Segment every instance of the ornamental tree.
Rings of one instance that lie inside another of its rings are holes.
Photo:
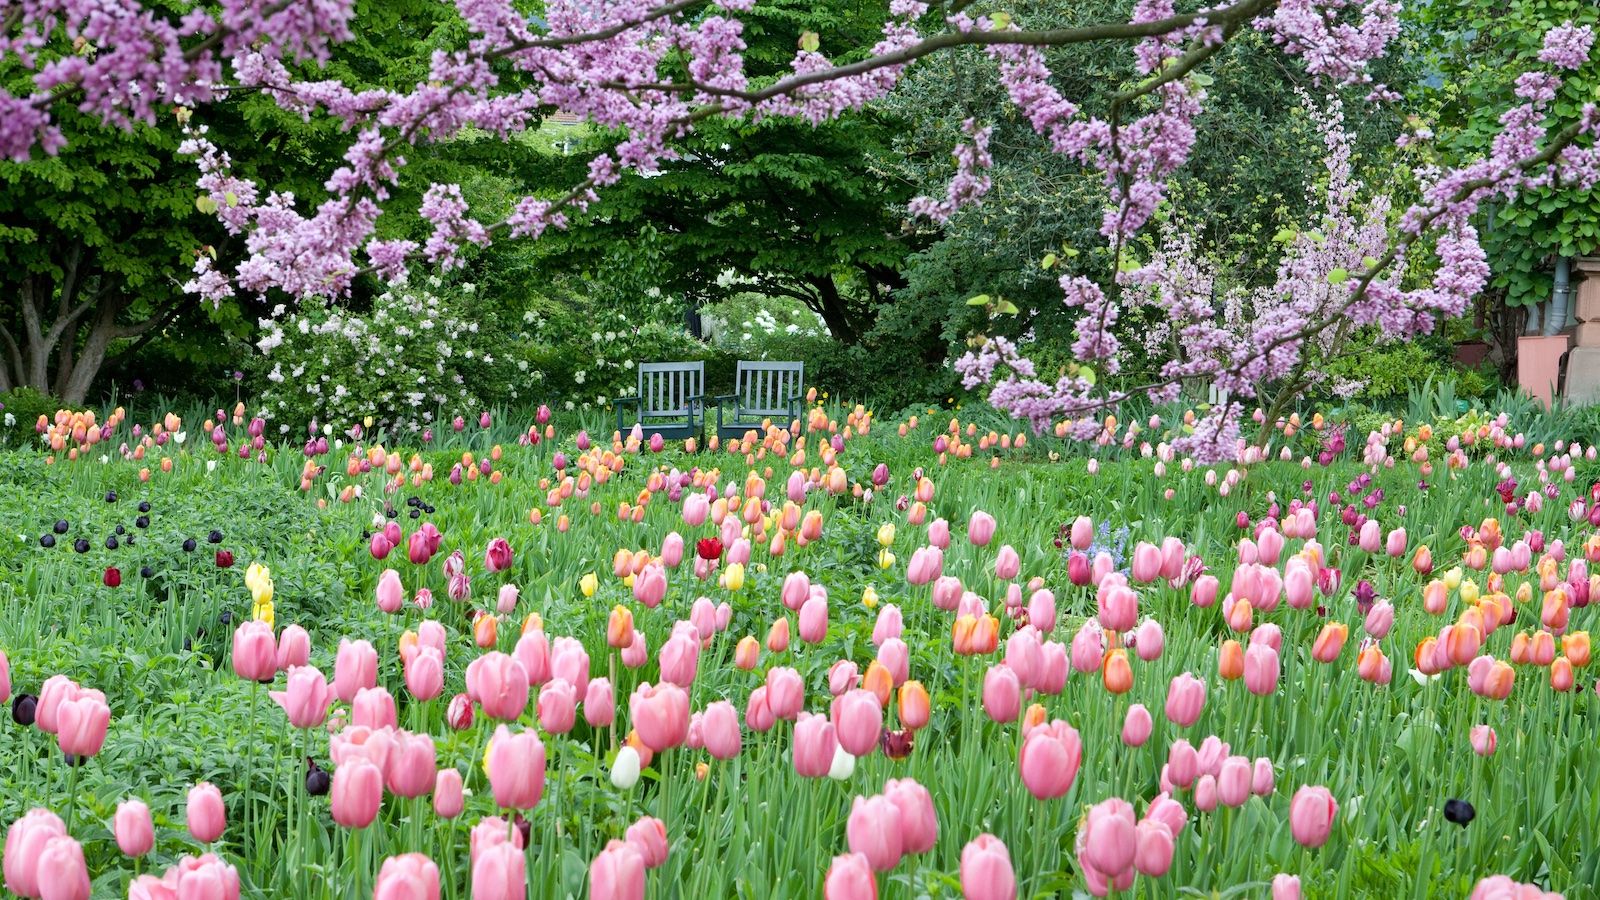
[[[0,95],[0,152],[17,159],[67,150],[53,112],[67,103],[116,127],[173,114],[186,121],[204,206],[244,248],[239,261],[200,256],[186,288],[213,302],[247,292],[283,291],[296,298],[342,296],[363,271],[396,280],[418,259],[446,268],[460,265],[464,247],[564,228],[628,170],[650,172],[675,156],[677,143],[708,118],[832,120],[886,96],[908,66],[951,47],[981,46],[1013,105],[1051,149],[1101,172],[1107,195],[1099,231],[1118,270],[1125,268],[1123,250],[1166,198],[1172,174],[1190,157],[1207,91],[1206,63],[1243,30],[1261,32],[1320,84],[1366,86],[1373,103],[1397,99],[1369,70],[1400,31],[1395,0],[1246,0],[1181,12],[1173,0],[1133,0],[1122,18],[1085,22],[1063,16],[1031,21],[981,2],[892,0],[880,37],[869,49],[823,47],[815,31],[803,31],[786,72],[757,78],[745,69],[742,15],[758,0],[555,0],[531,17],[507,0],[456,0],[468,38],[434,50],[426,79],[408,88],[356,88],[315,69],[357,27],[351,0],[228,0],[173,16],[133,0],[16,0],[8,5],[0,53],[35,72],[29,89]],[[1483,202],[1560,182],[1590,187],[1600,178],[1600,160],[1593,145],[1600,117],[1592,101],[1566,121],[1550,121],[1551,104],[1565,74],[1588,64],[1594,31],[1568,23],[1549,29],[1534,68],[1516,77],[1516,96],[1484,158],[1426,172],[1419,201],[1395,216],[1386,250],[1341,280],[1331,316],[1274,320],[1231,342],[1213,327],[1204,363],[1173,359],[1150,384],[1106,388],[1118,371],[1120,295],[1079,274],[1062,278],[1063,302],[1077,309],[1076,371],[1045,381],[1011,341],[990,340],[957,363],[969,386],[991,383],[990,402],[1040,426],[1066,420],[1073,435],[1097,434],[1094,411],[1140,391],[1171,400],[1185,378],[1209,378],[1240,398],[1292,368],[1310,340],[1342,318],[1398,338],[1424,332],[1463,310],[1488,277],[1472,218]],[[470,128],[509,140],[556,109],[625,135],[615,147],[590,159],[585,176],[558,195],[528,195],[498,221],[478,217],[456,184],[434,184],[418,210],[429,229],[424,239],[379,236],[378,223],[412,147],[453,139]],[[239,91],[255,91],[303,117],[335,121],[352,135],[341,166],[329,173],[319,197],[301,198],[244,177],[206,129],[205,106]],[[1057,88],[1044,48],[1099,41],[1127,44],[1133,83],[1092,112]],[[991,122],[967,122],[946,191],[910,202],[911,211],[937,221],[987,193]],[[1178,449],[1212,460],[1234,453],[1242,402],[1227,403],[1177,440]],[[1429,252],[1438,263],[1414,279],[1397,277]]]

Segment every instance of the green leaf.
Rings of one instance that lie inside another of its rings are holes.
[[[799,41],[799,45],[801,49],[807,52],[816,52],[820,46],[820,39],[818,33],[811,31],[806,31],[802,33]]]
[[[998,305],[998,313],[1006,315],[1018,315],[1019,309],[1013,302],[1002,299]]]
[[[232,191],[227,191],[225,194],[225,200],[226,204],[230,209],[238,205],[238,198],[236,193]]]
[[[985,294],[981,294],[970,298],[966,301],[966,305],[970,307],[986,306],[990,301],[989,295]]]
[[[1369,270],[1376,269],[1379,265],[1379,261],[1377,258],[1370,256],[1365,256],[1362,261],[1363,267]]]
[[[195,199],[195,206],[197,210],[203,214],[210,215],[215,214],[218,209],[217,203],[210,196],[201,195]]]
[[[1327,276],[1328,283],[1335,285],[1341,284],[1348,280],[1349,276],[1349,272],[1343,268],[1334,268]]]
[[[1299,235],[1299,231],[1289,228],[1281,228],[1274,236],[1273,241],[1280,243],[1287,244],[1291,242]]]
[[[992,13],[989,17],[991,25],[991,30],[1002,30],[1006,28],[1011,24],[1012,18],[1010,14],[1004,11]]]
[[[1213,77],[1203,72],[1195,72],[1190,75],[1190,79],[1197,85],[1203,87],[1210,87],[1214,82]]]
[[[1042,268],[1047,270],[1052,268],[1058,263],[1058,256],[1054,253],[1047,253],[1043,259],[1042,264]]]

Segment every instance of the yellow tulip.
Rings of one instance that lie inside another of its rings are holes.
[[[721,579],[724,587],[730,591],[738,591],[743,587],[745,580],[745,566],[740,563],[732,563],[727,566]]]
[[[595,594],[598,584],[597,576],[592,572],[588,572],[580,579],[579,586],[581,591],[586,598],[591,598]]]
[[[877,532],[877,539],[879,544],[883,547],[888,547],[893,543],[896,531],[895,526],[892,522],[886,522],[880,526]]]
[[[896,556],[886,548],[881,550],[878,559],[879,568],[887,570],[895,564]]]
[[[878,597],[873,586],[869,585],[864,588],[862,595],[862,603],[869,609],[875,608],[878,602]]]
[[[1444,573],[1443,580],[1449,589],[1454,590],[1460,587],[1462,583],[1464,574],[1462,568],[1458,566],[1452,568]]]

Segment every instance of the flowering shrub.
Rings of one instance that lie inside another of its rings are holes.
[[[690,336],[681,324],[669,324],[638,314],[629,316],[606,306],[584,307],[578,315],[560,311],[542,313],[531,309],[522,314],[522,328],[512,349],[516,377],[529,381],[533,390],[567,410],[604,408],[617,396],[632,395],[637,387],[637,364],[649,362],[707,360],[714,355],[710,347]],[[708,386],[715,366],[708,366]]]
[[[364,314],[338,306],[304,304],[291,311],[280,305],[260,323],[263,335],[258,342],[265,384],[261,391],[261,410],[280,425],[279,432],[313,420],[341,425],[372,417],[376,423],[400,432],[417,432],[439,418],[507,399],[517,400],[525,391],[504,355],[505,332],[499,325],[491,303],[478,295],[473,284],[447,286],[435,275],[420,286],[402,285],[376,298]]]

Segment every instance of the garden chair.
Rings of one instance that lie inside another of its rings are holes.
[[[738,439],[751,429],[760,429],[764,419],[782,417],[785,426],[800,417],[804,391],[803,362],[793,361],[774,362],[741,360],[737,362],[734,393],[717,397],[717,436],[722,439]]]
[[[645,363],[638,366],[636,395],[616,398],[617,430],[625,434],[634,421],[640,424],[646,436],[659,433],[664,439],[684,439],[701,436],[704,431],[704,363],[699,361]],[[632,406],[636,414],[632,421],[625,424],[624,407]]]

